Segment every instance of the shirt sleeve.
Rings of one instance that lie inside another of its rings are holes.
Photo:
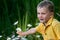
[[[40,32],[40,26],[38,26],[40,25],[36,26],[36,32]]]
[[[42,33],[43,31],[43,24],[41,22],[36,28],[36,32]]]
[[[54,30],[56,34],[56,35],[58,38],[60,40],[60,23],[57,23],[54,28]]]

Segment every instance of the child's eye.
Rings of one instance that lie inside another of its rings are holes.
[[[36,13],[39,14],[41,13]]]
[[[46,13],[41,13],[44,14]]]

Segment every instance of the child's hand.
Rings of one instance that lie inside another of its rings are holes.
[[[17,31],[16,33],[20,36],[25,36],[23,32],[21,31]]]
[[[23,33],[21,30],[21,28],[16,28],[17,33],[16,31],[16,33],[20,36],[23,36],[22,32]]]

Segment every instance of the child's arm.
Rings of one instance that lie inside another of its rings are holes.
[[[21,36],[23,36],[35,33],[36,31],[36,29],[35,28],[31,28],[31,29],[25,32],[19,31],[17,31],[17,34]]]

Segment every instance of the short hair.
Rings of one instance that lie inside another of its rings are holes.
[[[37,8],[42,7],[40,8],[44,7],[47,7],[50,12],[54,12],[54,5],[52,1],[41,1],[37,6]]]

